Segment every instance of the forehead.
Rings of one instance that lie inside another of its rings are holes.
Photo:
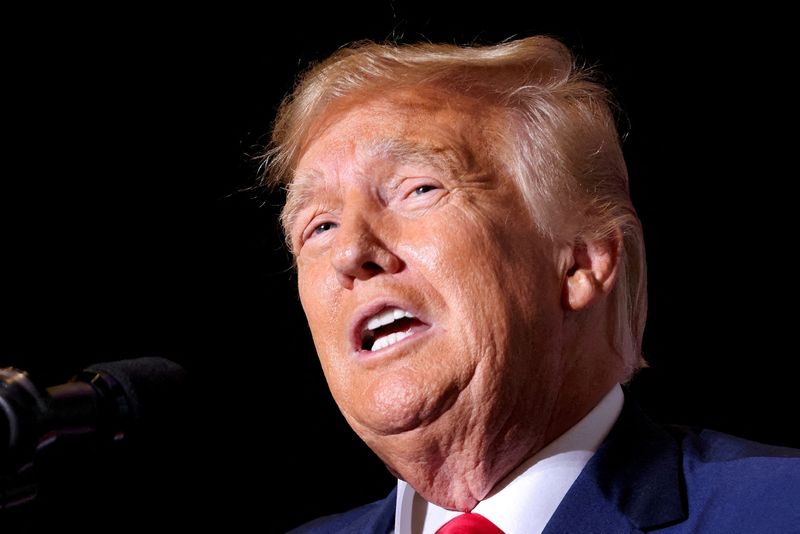
[[[470,98],[439,90],[397,90],[387,95],[355,98],[333,105],[311,129],[311,136],[296,167],[296,178],[319,165],[339,165],[376,160],[436,159],[435,155],[446,155],[453,152],[475,152],[478,146],[483,144],[480,123],[488,122],[491,115],[488,108]]]

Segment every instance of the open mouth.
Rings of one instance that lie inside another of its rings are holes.
[[[366,319],[365,325],[360,334],[360,350],[374,352],[395,344],[413,335],[418,332],[428,328],[427,324],[419,320],[410,312],[397,307],[388,307]]]

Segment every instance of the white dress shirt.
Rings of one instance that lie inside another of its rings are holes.
[[[620,386],[616,384],[597,405],[594,409],[570,429],[542,449],[512,472],[499,486],[501,490],[479,503],[472,511],[482,515],[494,523],[506,534],[529,534],[541,532],[582,470],[610,431],[620,414],[625,397]],[[394,534],[434,534],[439,527],[462,512],[448,510],[427,502],[405,482],[399,479]]]

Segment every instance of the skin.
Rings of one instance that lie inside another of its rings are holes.
[[[417,89],[363,96],[337,105],[319,120],[297,166],[289,225],[297,263],[300,296],[330,390],[349,424],[395,474],[409,482],[426,500],[447,508],[468,511],[498,488],[506,474],[581,419],[622,376],[621,360],[608,343],[608,294],[613,287],[620,244],[618,238],[586,243],[571,239],[556,243],[541,237],[511,178],[506,175],[484,133],[503,126],[501,115],[473,99],[435,89]],[[372,354],[363,350],[351,339],[357,318],[390,305],[411,311],[425,324],[409,338]],[[380,150],[388,144],[401,150]]]

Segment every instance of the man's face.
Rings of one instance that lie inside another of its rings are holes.
[[[428,90],[396,92],[342,106],[322,119],[296,170],[289,227],[297,257],[299,292],[326,378],[334,397],[351,426],[389,465],[407,439],[445,455],[474,448],[521,442],[531,444],[529,435],[519,439],[531,427],[544,434],[561,386],[562,275],[555,246],[540,236],[511,178],[505,174],[484,132],[504,127],[487,108],[466,97]]]

